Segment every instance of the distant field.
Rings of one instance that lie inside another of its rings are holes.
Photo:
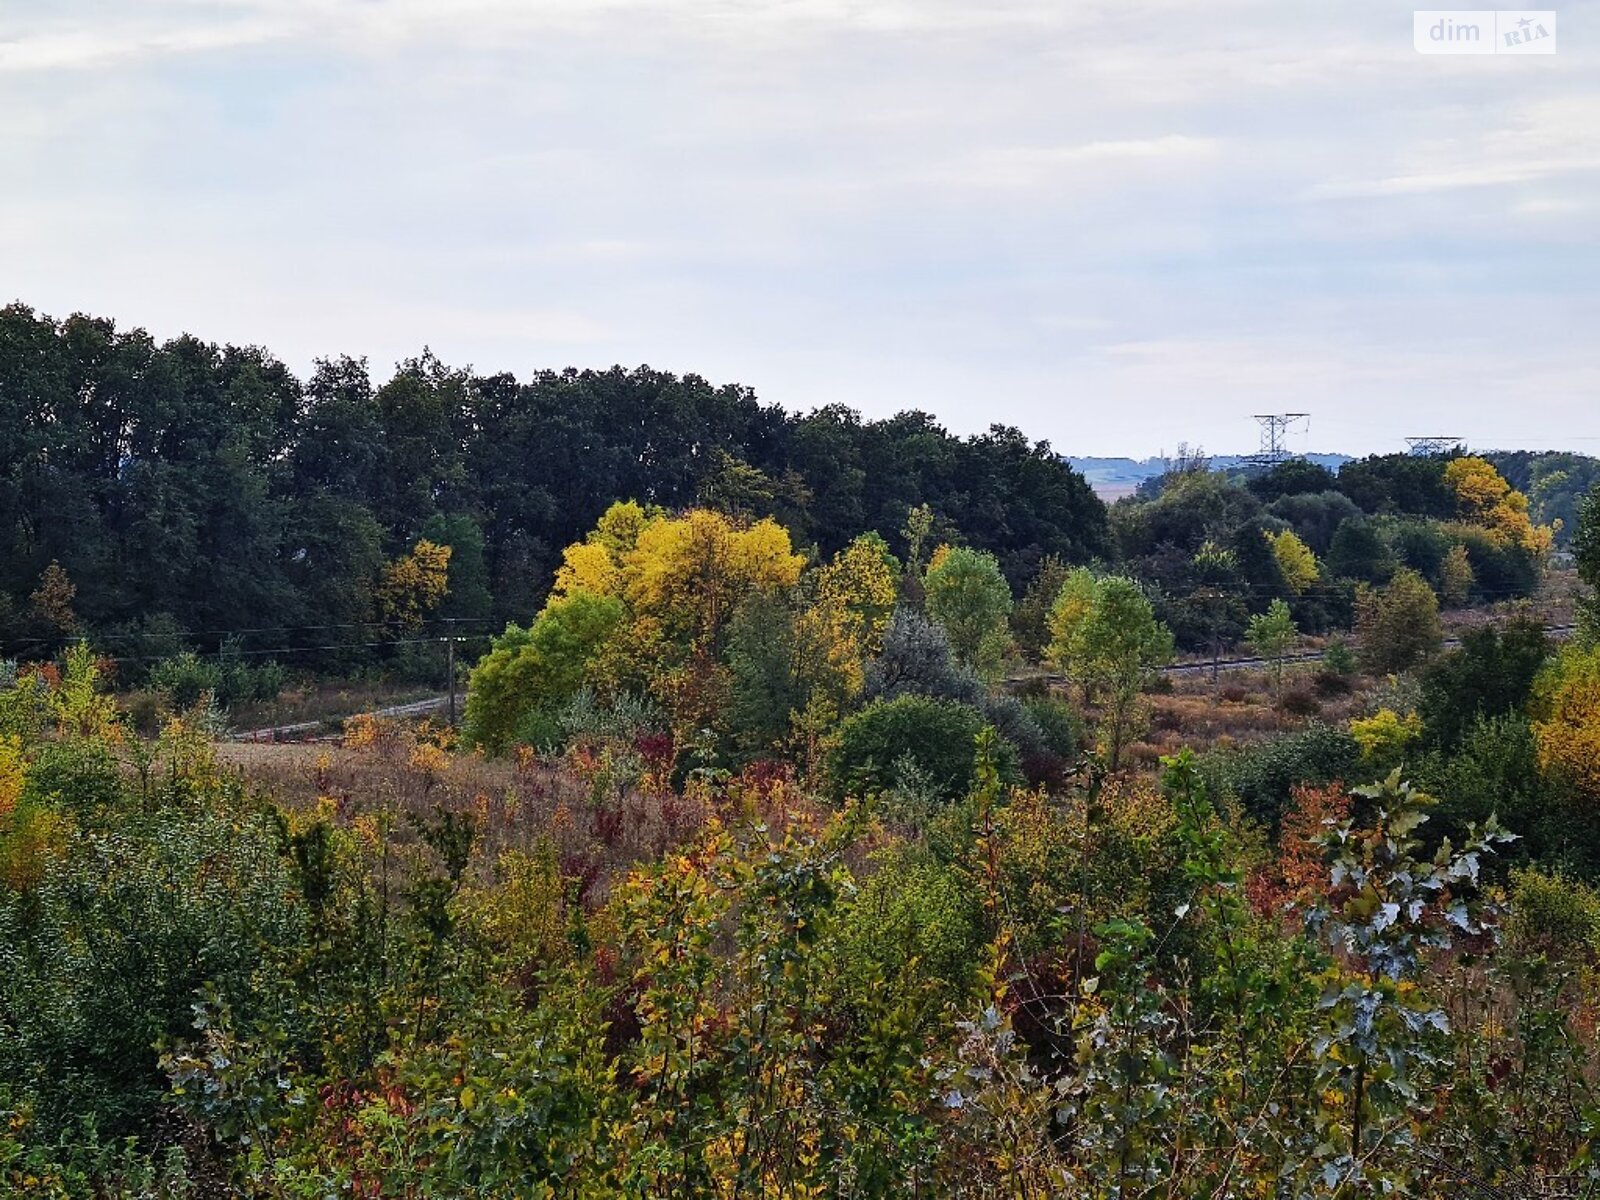
[[[1090,480],[1090,487],[1101,500],[1107,503],[1113,503],[1123,498],[1133,495],[1137,490],[1138,482],[1121,480],[1111,481],[1098,481]]]

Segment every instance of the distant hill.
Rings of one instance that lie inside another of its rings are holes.
[[[1081,474],[1102,499],[1113,500],[1132,493],[1145,480],[1160,476],[1170,468],[1172,460],[1161,456],[1138,459],[1124,457],[1064,456],[1064,461]],[[1312,453],[1301,456],[1336,472],[1355,456],[1335,453]],[[1212,468],[1218,470],[1237,470],[1249,465],[1252,456],[1236,455],[1217,455],[1209,457]]]

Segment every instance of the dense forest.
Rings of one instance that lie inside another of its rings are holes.
[[[1109,510],[1045,447],[1009,430],[958,440],[916,413],[876,423],[836,409],[795,418],[737,389],[642,370],[480,378],[422,358],[375,388],[358,362],[325,363],[303,386],[263,352],[151,341],[84,318],[55,324],[13,307],[0,327],[8,613],[0,669],[0,1197],[162,1197],[1011,1197],[1329,1200],[1600,1196],[1600,495],[1580,457],[1374,456],[1332,473],[1299,459],[1240,475],[1191,459]],[[299,672],[404,670],[397,648],[448,621],[495,623],[470,661],[462,726],[362,715],[306,746],[228,742],[225,704]]]
[[[958,439],[919,411],[873,422],[842,406],[797,416],[758,401],[750,389],[650,370],[544,371],[526,381],[450,368],[425,353],[377,384],[361,359],[331,358],[303,382],[262,348],[218,347],[187,336],[159,345],[143,332],[82,316],[56,322],[16,305],[0,311],[0,628],[12,653],[55,649],[63,631],[29,602],[54,564],[75,590],[74,618],[133,657],[149,657],[190,639],[213,650],[227,632],[256,631],[249,648],[375,642],[375,591],[384,565],[424,538],[452,547],[449,594],[436,616],[476,622],[478,631],[525,617],[540,601],[562,550],[620,498],[679,508],[703,500],[727,510],[776,515],[800,542],[830,553],[866,529],[896,539],[909,507],[928,503],[943,524],[996,556],[1019,586],[1048,554],[1078,561],[1109,552],[1105,510],[1080,478],[1013,428]]]
[[[1498,539],[1494,495],[1470,496],[1444,474],[1451,457],[1374,456],[1334,473],[1298,459],[1266,474],[1228,476],[1189,462],[1109,511],[1049,448],[1008,427],[958,439],[920,411],[872,421],[837,405],[799,416],[760,402],[749,389],[649,370],[543,371],[528,381],[449,368],[425,352],[377,384],[361,359],[327,359],[303,382],[262,348],[217,347],[187,336],[159,345],[142,331],[83,316],[56,322],[15,304],[0,313],[0,653],[45,658],[84,634],[120,663],[125,686],[186,649],[238,664],[280,659],[290,670],[419,669],[405,650],[421,627],[483,637],[537,611],[566,547],[618,500],[776,519],[802,553],[826,557],[869,530],[904,557],[912,511],[931,515],[926,537],[991,553],[1018,599],[1042,573],[1046,590],[1068,565],[1107,563],[1142,581],[1184,650],[1238,644],[1250,615],[1283,598],[1307,633],[1349,626],[1358,583],[1384,584],[1400,567],[1420,571],[1450,604],[1502,599],[1532,590],[1541,543]],[[1596,478],[1596,460],[1569,454],[1491,456],[1538,527],[1563,545],[1576,524],[1576,504]],[[412,557],[419,543],[451,550],[435,603],[395,595],[395,581],[426,567]],[[1319,558],[1315,579],[1304,577],[1304,550]],[[437,679],[436,655],[425,654],[420,673]],[[1275,560],[1261,535],[1277,537]]]

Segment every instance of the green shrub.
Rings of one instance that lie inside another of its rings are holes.
[[[149,686],[165,695],[172,707],[183,709],[193,706],[203,693],[209,692],[221,700],[222,671],[215,662],[201,658],[192,651],[185,651],[156,663],[149,673]]]
[[[877,870],[864,881],[842,919],[839,935],[846,971],[846,993],[864,994],[876,988],[890,987],[940,1000],[955,1000],[966,987],[980,954],[982,941],[981,911],[968,885],[956,871],[924,852],[899,845],[884,849],[874,856]]]
[[[1332,642],[1325,648],[1322,661],[1327,671],[1343,676],[1354,674],[1357,665],[1354,653],[1347,642],[1341,639]]]
[[[1419,710],[1429,744],[1445,750],[1458,745],[1479,719],[1522,710],[1530,697],[1535,679],[1550,653],[1550,643],[1541,623],[1521,618],[1505,625],[1503,629],[1492,625],[1465,633],[1460,647],[1445,654],[1422,675]]]
[[[1301,730],[1255,746],[1211,756],[1210,771],[1216,774],[1250,817],[1274,826],[1290,800],[1292,789],[1298,785],[1323,785],[1336,781],[1352,782],[1364,778],[1359,745],[1348,731],[1318,723]]]
[[[887,701],[877,701],[845,721],[840,727],[838,742],[829,759],[829,775],[836,798],[853,792],[886,790],[896,784],[900,760],[909,759],[932,781],[939,794],[948,799],[965,794],[973,783],[975,740],[984,723],[981,714],[970,706],[916,695],[903,695]],[[1018,779],[1015,748],[1002,739],[1002,774],[1010,780]]]
[[[1502,714],[1497,717],[1478,717],[1449,751],[1435,750],[1415,765],[1419,784],[1440,801],[1432,822],[1435,834],[1459,838],[1472,821],[1480,824],[1494,814],[1514,833],[1538,842],[1538,829],[1547,807],[1546,789],[1539,773],[1539,748],[1523,714]],[[1511,850],[1538,854],[1539,846],[1524,842]]]
[[[1563,955],[1600,953],[1600,893],[1557,872],[1549,873],[1530,867],[1511,871],[1512,914],[1506,929],[1508,943],[1519,952],[1547,950]]]
[[[104,744],[92,741],[47,742],[40,747],[27,772],[23,799],[38,805],[59,805],[85,817],[113,810],[122,798],[122,776],[115,757]]]
[[[1054,695],[1027,696],[1020,701],[1023,708],[1039,728],[1044,748],[1065,760],[1070,760],[1076,757],[1084,741],[1083,723],[1075,708],[1069,703]]]
[[[156,663],[148,673],[148,686],[164,695],[172,707],[181,710],[193,707],[204,693],[210,693],[221,706],[230,707],[250,701],[275,699],[288,681],[285,667],[275,661],[252,663],[243,658],[236,644],[228,644],[217,658],[204,658],[191,651],[184,651]]]
[[[189,1034],[197,990],[208,983],[245,1011],[261,1011],[263,996],[303,942],[303,919],[270,821],[173,807],[150,817],[128,816],[92,838],[77,838],[70,854],[52,860],[42,879],[24,895],[0,889],[0,1011],[23,1017],[0,1038],[0,1076],[35,1094],[34,1112],[43,1129],[59,1135],[88,1119],[101,1134],[115,1136],[151,1128],[167,1086],[157,1064],[157,1043]]]

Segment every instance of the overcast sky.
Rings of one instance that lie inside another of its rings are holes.
[[[842,401],[875,416],[920,406],[963,433],[1003,420],[1075,454],[1150,454],[1185,441],[1218,453],[1254,449],[1256,411],[1310,411],[1296,449],[1395,450],[1406,434],[1456,434],[1479,446],[1600,448],[1600,0],[1561,7],[1556,56],[1420,56],[1412,49],[1411,6],[1362,0],[1092,0],[148,0],[0,0],[0,293],[58,317],[83,310],[155,333],[264,344],[300,372],[318,355],[367,355],[378,375],[428,345],[445,361],[489,371],[638,363],[744,384],[794,410]]]

